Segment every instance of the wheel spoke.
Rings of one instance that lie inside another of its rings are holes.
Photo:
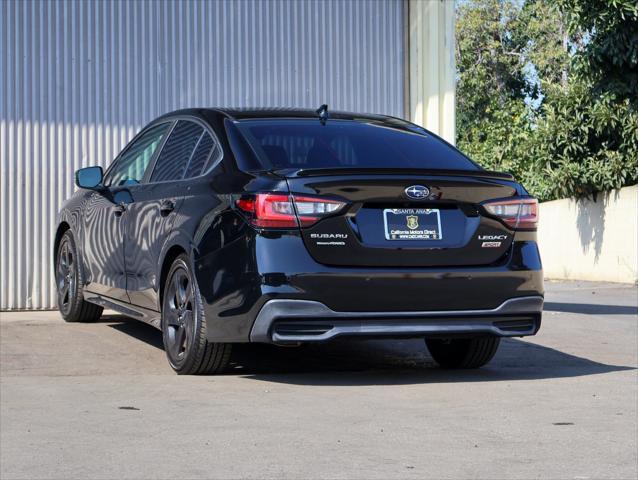
[[[173,297],[173,303],[177,311],[180,310],[181,306],[180,307],[180,302],[179,300],[177,291],[175,291]]]
[[[63,259],[65,267],[68,269],[69,265],[69,251],[68,244],[66,241],[63,248]]]
[[[65,253],[66,247],[66,243],[63,243],[61,249],[60,248],[59,259],[59,265],[64,269],[66,266],[66,258]]]
[[[65,282],[66,284],[66,276],[67,272],[65,267],[62,265],[61,261],[58,261],[58,266],[56,272],[56,281],[60,289]]]
[[[180,276],[181,275],[177,274],[173,277],[173,286],[174,292],[175,306],[179,309],[182,305],[181,301],[181,296],[180,292],[181,288],[180,281]]]
[[[175,294],[174,289],[171,281],[171,286],[169,291],[167,293],[167,307],[175,311],[178,307]]]
[[[182,351],[182,347],[184,346],[185,335],[185,331],[184,326],[180,327],[176,330],[175,339],[175,352],[178,356]]]
[[[184,282],[185,278],[183,277],[179,280],[178,286],[178,290],[177,290],[179,302],[180,302],[180,307],[184,307],[186,303],[187,298],[187,294],[186,289],[188,288],[184,286]]]
[[[66,269],[61,258],[58,261],[57,272],[58,276],[63,280],[66,274]]]
[[[69,292],[69,284],[65,283],[61,290],[60,295],[62,300],[62,304],[67,304],[69,300],[68,296]]]
[[[170,287],[168,293],[169,304],[171,308],[176,309],[179,307],[177,299],[177,285],[175,277],[170,278]]]
[[[186,287],[184,291],[184,304],[185,304],[189,303],[192,299],[192,295],[193,295],[191,283],[192,282],[188,281]]]
[[[177,341],[177,337],[179,333],[180,327],[172,328],[172,335],[168,343],[168,347],[172,357],[177,358],[180,352],[181,348]]]
[[[178,316],[176,310],[172,308],[169,308],[166,313],[166,319],[167,323],[169,326],[178,327],[179,325]]]

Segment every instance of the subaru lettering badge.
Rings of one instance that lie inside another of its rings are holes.
[[[405,189],[405,193],[409,198],[416,199],[424,199],[428,197],[431,191],[426,187],[421,185],[414,185]]]

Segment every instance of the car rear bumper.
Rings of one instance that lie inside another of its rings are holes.
[[[319,264],[312,259],[298,235],[281,235],[271,237],[257,235],[242,241],[229,242],[224,249],[197,260],[195,270],[202,295],[207,322],[207,335],[210,342],[225,342],[274,341],[272,337],[251,335],[258,317],[264,318],[275,300],[302,302],[285,304],[295,313],[284,316],[287,323],[295,323],[299,310],[309,311],[307,305],[314,305],[311,315],[318,319],[329,318],[331,322],[339,321],[338,327],[322,333],[311,342],[343,335],[382,335],[427,336],[436,330],[436,321],[441,321],[446,328],[453,326],[450,322],[465,319],[467,312],[479,311],[483,318],[478,320],[476,313],[471,315],[471,327],[456,328],[457,333],[505,334],[506,330],[500,327],[502,312],[493,321],[494,311],[511,298],[543,297],[543,273],[536,242],[529,238],[516,239],[509,254],[495,264],[477,267],[419,268],[390,268],[336,267]],[[537,331],[541,315],[534,309],[529,328],[508,332],[515,335],[531,335]],[[391,324],[386,328],[377,324],[381,321]],[[301,315],[301,319],[307,324],[308,315]],[[448,311],[460,312],[455,318]],[[404,319],[407,326],[399,325]],[[278,317],[273,315],[273,325]]]
[[[259,312],[250,334],[250,340],[254,342],[275,343],[279,344],[303,342],[320,342],[329,340],[339,336],[365,336],[388,337],[394,336],[415,337],[466,335],[523,336],[534,335],[540,327],[543,300],[543,296],[529,296],[509,299],[494,309],[474,310],[455,310],[400,312],[345,312],[335,311],[317,301],[276,299],[266,302]]]

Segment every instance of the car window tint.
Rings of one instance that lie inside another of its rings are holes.
[[[206,165],[209,165],[217,159],[218,155],[218,144],[208,132],[203,132],[191,157],[184,176],[187,178],[195,177],[201,175]]]
[[[117,160],[116,163],[106,176],[104,183],[107,186],[115,186],[139,183],[142,179],[152,157],[172,123],[164,123],[150,128],[131,144]]]
[[[440,139],[420,128],[409,124],[393,126],[361,120],[330,120],[324,125],[313,119],[240,120],[235,124],[255,150],[262,169],[281,168],[404,168],[476,170],[480,168],[460,152]]]
[[[156,182],[180,179],[183,178],[185,170],[203,132],[203,127],[193,122],[180,120],[170,135],[160,153],[150,180],[152,182]]]

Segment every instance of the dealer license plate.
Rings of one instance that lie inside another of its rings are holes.
[[[404,208],[406,209],[385,209],[383,212],[384,219],[385,237],[388,240],[442,240],[442,235],[440,217],[440,211],[437,209]]]

